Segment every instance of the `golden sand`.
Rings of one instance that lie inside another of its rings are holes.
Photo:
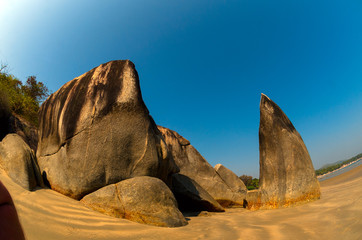
[[[166,228],[149,226],[107,216],[84,207],[79,202],[48,189],[40,189],[33,192],[29,192],[12,182],[4,173],[0,173],[0,179],[8,189],[14,199],[25,234],[29,240],[70,239],[82,240],[91,239],[176,239],[292,239],[362,239],[362,165],[338,176],[321,182],[321,199],[310,203],[289,208],[253,211],[236,208],[227,209],[226,213],[215,213],[197,217],[187,217],[189,225],[178,228]]]

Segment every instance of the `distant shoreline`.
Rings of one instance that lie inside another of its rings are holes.
[[[362,161],[362,158],[360,158],[356,160],[347,164],[342,165],[341,167],[329,172],[322,175],[317,176],[317,179],[319,179],[328,175],[332,173],[336,172],[349,166],[360,161],[361,159]]]

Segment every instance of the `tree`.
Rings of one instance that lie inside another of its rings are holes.
[[[0,73],[7,73],[8,65],[6,64],[1,63],[0,66]]]
[[[239,177],[243,182],[245,185],[245,186],[249,186],[251,184],[252,180],[252,176],[244,175],[243,175]]]
[[[7,106],[12,113],[19,115],[23,117],[34,125],[38,125],[38,111],[40,107],[40,103],[47,97],[49,96],[49,91],[47,87],[41,82],[37,81],[35,76],[30,76],[24,85],[20,80],[16,78],[12,75],[7,73],[7,65],[0,65],[0,107],[3,112]]]
[[[31,99],[35,100],[38,104],[39,105],[42,100],[49,96],[49,91],[47,87],[41,82],[37,82],[36,77],[37,76],[29,76],[27,80],[25,85],[22,86],[22,90],[26,96],[27,94]]]
[[[258,189],[259,187],[259,179],[257,178],[252,178],[252,176],[244,175],[243,175],[239,177],[244,183],[248,190]]]

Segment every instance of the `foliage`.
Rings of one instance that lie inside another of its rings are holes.
[[[9,101],[6,94],[0,88],[0,119],[4,119],[8,117],[10,114],[10,110]]]
[[[245,185],[246,186],[250,185],[252,181],[252,176],[244,175],[240,176],[239,175],[240,180],[242,180]]]
[[[258,189],[259,187],[259,179],[257,178],[252,178],[252,176],[244,175],[243,175],[239,177],[244,183],[248,190]]]
[[[357,160],[358,159],[362,158],[362,153],[359,154],[347,160],[340,162],[336,163],[336,164],[326,167],[318,169],[315,171],[317,176],[325,174],[329,172],[331,172],[341,167],[346,164],[348,164],[352,162]]]
[[[45,99],[49,95],[49,91],[45,85],[41,82],[37,81],[35,76],[29,76],[25,84],[24,84],[18,79],[12,75],[7,73],[7,66],[2,65],[0,68],[0,107],[8,108],[12,112],[23,117],[34,125],[38,125],[38,110],[39,110],[41,101]]]
[[[10,109],[9,102],[5,94],[5,93],[0,90],[0,140],[4,139],[3,138],[7,133],[8,120],[11,113]]]

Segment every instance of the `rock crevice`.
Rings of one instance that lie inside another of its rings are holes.
[[[161,126],[158,127],[164,138],[170,152],[175,161],[176,165],[180,168],[180,174],[184,175],[195,181],[198,184],[212,196],[222,207],[239,206],[243,206],[243,202],[247,194],[234,191],[226,184],[216,171],[196,149],[191,145],[189,141],[176,132]]]

